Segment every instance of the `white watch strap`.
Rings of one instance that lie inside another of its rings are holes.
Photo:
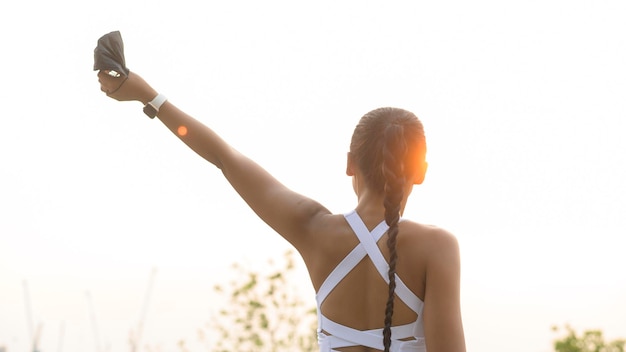
[[[148,104],[152,105],[158,112],[164,102],[167,101],[167,100],[166,96],[160,93]]]

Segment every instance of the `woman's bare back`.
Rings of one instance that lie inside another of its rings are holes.
[[[381,276],[370,258],[366,255],[335,287],[324,301],[321,307],[322,313],[329,319],[340,324],[359,330],[370,330],[384,327],[385,307],[389,293],[388,284]],[[333,269],[359,244],[359,240],[343,215],[327,215],[319,231],[314,237],[317,244],[308,246],[301,253],[307,266],[316,293]],[[429,236],[436,235],[437,229],[408,221],[401,221],[397,242],[398,261],[397,266],[397,274],[412,292],[422,301],[424,300],[426,262],[428,258]],[[396,296],[394,303],[393,325],[397,326],[416,322],[418,315]],[[381,216],[367,216],[362,219],[369,231],[375,228],[382,220]],[[385,233],[376,244],[387,261],[389,260],[389,251],[386,244],[387,236]],[[379,351],[360,346],[358,347],[346,347],[338,350],[347,352],[358,351]]]

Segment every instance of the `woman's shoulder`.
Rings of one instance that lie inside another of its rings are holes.
[[[426,248],[430,252],[443,249],[454,250],[458,248],[458,241],[456,236],[445,228],[434,225],[421,223],[408,220],[403,220],[400,225],[400,234],[398,240],[405,242],[410,247]]]
[[[312,236],[310,239],[309,248],[317,247],[322,250],[326,251],[329,247],[336,249],[345,245],[352,246],[358,241],[345,219],[345,214],[329,213],[321,214],[315,219],[312,231]]]
[[[428,236],[453,237],[455,237],[450,231],[442,227],[435,225],[431,224],[427,224],[406,219],[403,218],[401,222],[400,221],[400,226],[405,228],[411,233],[415,235]]]

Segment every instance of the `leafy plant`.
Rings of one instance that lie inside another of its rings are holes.
[[[625,348],[626,340],[622,339],[618,339],[610,342],[606,341],[601,330],[586,330],[580,336],[570,325],[565,325],[566,335],[554,342],[555,352],[624,352]],[[553,331],[559,331],[559,327],[553,327]]]
[[[236,274],[234,279],[225,286],[221,285],[214,286],[215,291],[227,298],[228,304],[221,309],[208,326],[209,330],[217,333],[219,339],[214,343],[208,343],[211,352],[250,351],[260,352],[265,351],[313,351],[317,350],[316,331],[317,318],[315,306],[309,307],[290,280],[295,268],[292,250],[284,254],[284,268],[277,268],[275,261],[269,260],[269,273],[264,274],[254,269],[237,264],[231,266]],[[206,331],[200,330],[200,339],[208,340]]]

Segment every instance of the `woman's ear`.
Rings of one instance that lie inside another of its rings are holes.
[[[428,162],[424,161],[423,161],[416,172],[415,175],[413,182],[414,184],[418,185],[423,183],[428,167]]]
[[[355,174],[355,167],[354,163],[353,158],[350,152],[347,153],[346,173],[347,176],[354,176]]]

